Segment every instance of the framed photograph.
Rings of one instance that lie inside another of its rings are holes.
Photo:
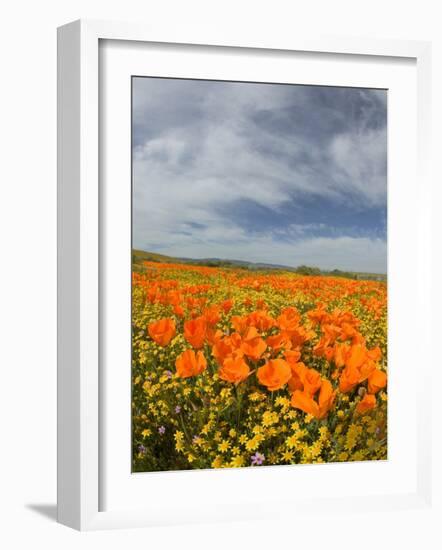
[[[427,242],[431,206],[428,175],[430,46],[426,43],[338,38],[294,38],[288,43],[244,43],[239,37],[212,44],[203,37],[158,36],[149,29],[130,24],[78,21],[58,29],[59,198],[58,521],[80,530],[290,516],[338,506],[343,514],[356,504],[367,512],[429,506],[431,486],[428,384],[432,357],[426,327],[431,299]],[[415,339],[417,317],[422,338]]]

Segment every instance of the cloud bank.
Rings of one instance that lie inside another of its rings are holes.
[[[307,264],[327,269],[335,268],[386,273],[387,138],[386,91],[348,88],[200,81],[152,78],[133,78],[133,247],[177,256],[198,258],[213,257],[275,263],[293,266]]]

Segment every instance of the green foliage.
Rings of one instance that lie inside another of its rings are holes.
[[[317,276],[321,275],[321,270],[319,269],[320,268],[302,265],[296,268],[296,273],[300,274],[301,275],[308,275]]]

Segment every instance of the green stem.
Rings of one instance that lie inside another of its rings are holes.
[[[181,426],[188,442],[191,443],[191,441],[189,435],[185,426],[184,421],[182,414],[181,412],[179,415],[179,417],[181,422]]]
[[[240,423],[241,407],[241,403],[242,395],[239,389],[239,385],[238,384],[235,388],[236,393],[237,407],[237,430],[239,427]]]

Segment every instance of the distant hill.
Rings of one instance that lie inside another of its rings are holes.
[[[215,257],[211,258],[207,258],[195,259],[183,257],[174,257],[136,249],[133,249],[132,254],[134,263],[142,261],[149,261],[169,263],[182,263],[196,265],[201,265],[219,267],[226,267],[230,266],[255,270],[276,269],[295,272],[296,268],[283,265],[266,263],[257,263],[246,261],[231,259],[224,259]]]
[[[162,263],[180,263],[213,267],[233,267],[248,270],[280,270],[307,275],[321,275],[366,280],[387,281],[387,276],[382,274],[342,271],[337,269],[328,271],[313,267],[304,266],[292,267],[284,265],[267,263],[258,263],[240,260],[223,259],[214,257],[210,258],[195,259],[183,257],[174,257],[150,252],[137,249],[132,249],[132,261],[134,265],[142,263],[144,261],[150,261]]]
[[[169,263],[174,263],[180,260],[174,257],[164,255],[145,251],[136,249],[132,249],[132,254],[133,262],[135,263],[141,261],[151,261]]]
[[[242,267],[248,269],[254,269],[258,270],[267,269],[276,269],[288,271],[294,271],[297,269],[285,265],[265,263],[258,263],[240,260],[232,259],[211,258],[207,258],[201,259],[196,260],[188,258],[178,258],[178,260],[188,263],[200,263],[206,265],[225,265],[229,266]]]

